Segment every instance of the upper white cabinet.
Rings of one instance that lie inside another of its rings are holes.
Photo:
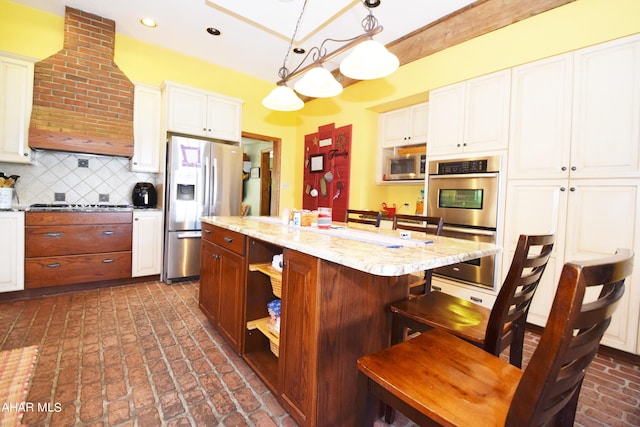
[[[574,66],[575,70],[571,162],[570,166],[572,177],[611,177],[640,176],[640,35],[595,46],[575,52]]]
[[[161,92],[160,88],[153,86],[144,84],[136,83],[135,87],[134,106],[134,154],[130,163],[131,171],[156,173],[160,171],[159,163],[160,153],[160,149],[163,145],[161,135]]]
[[[229,141],[240,141],[241,135],[242,100],[204,91],[175,83],[165,82],[164,88],[166,100],[167,118],[167,127],[168,131]]]
[[[379,121],[379,125],[380,145],[385,148],[391,148],[401,146],[421,144],[427,143],[429,112],[429,103],[424,103],[380,114]]]
[[[28,60],[0,55],[0,161],[16,163],[32,163],[31,151],[28,145],[28,132],[31,116],[33,97],[34,63]]]
[[[133,216],[132,239],[132,277],[137,277],[160,274],[162,265],[162,246],[163,232],[162,211],[158,210],[134,210]]]
[[[568,174],[570,153],[572,99],[573,63],[573,54],[568,54],[516,67],[512,71],[512,91],[509,154],[509,179],[548,178],[566,178]]]
[[[511,70],[506,70],[430,91],[429,126],[428,134],[429,138],[427,152],[429,156],[436,156],[506,149],[508,145],[508,139],[510,84]]]
[[[24,289],[24,232],[25,228],[24,219],[24,212],[12,211],[7,212],[0,212],[0,233],[3,237],[3,243],[0,247],[0,292],[4,292],[15,291]]]

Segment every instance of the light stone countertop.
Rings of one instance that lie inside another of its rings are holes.
[[[383,230],[363,232],[360,224],[348,225],[334,222],[332,230],[321,230],[314,227],[297,227],[282,225],[279,217],[267,217],[211,216],[201,218],[201,221],[243,234],[279,246],[294,250],[345,266],[379,276],[399,276],[491,255],[500,252],[501,248],[492,244],[438,236],[428,236],[432,243],[423,243],[413,232],[410,240],[399,239],[399,231]],[[402,247],[388,247],[388,246],[406,245]]]

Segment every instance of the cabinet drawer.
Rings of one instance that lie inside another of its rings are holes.
[[[69,225],[26,227],[25,232],[26,243],[25,248],[26,258],[34,257],[68,255],[131,251],[132,233],[132,224],[108,224],[106,225]]]
[[[25,288],[36,288],[84,283],[117,279],[129,278],[131,270],[131,252],[104,253],[91,255],[77,255],[50,257],[33,258],[25,260]]]
[[[202,223],[202,233],[203,239],[210,241],[235,253],[243,256],[245,252],[245,235],[236,232],[211,225],[212,224]]]
[[[26,212],[25,219],[25,226],[31,226],[59,225],[106,224],[130,224],[132,221],[133,212],[125,212]]]

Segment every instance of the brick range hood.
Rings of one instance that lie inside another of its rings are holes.
[[[133,157],[133,117],[134,85],[118,67],[114,61],[115,33],[115,21],[107,19],[66,6],[64,28],[64,45],[61,51],[35,64],[33,107],[29,132],[29,147],[35,148],[94,154]]]

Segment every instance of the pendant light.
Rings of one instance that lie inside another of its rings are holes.
[[[304,104],[294,91],[286,86],[289,81],[298,76],[303,76],[294,86],[295,91],[307,97],[324,98],[335,96],[342,92],[342,86],[328,70],[324,68],[323,64],[332,58],[353,49],[349,56],[340,64],[340,71],[344,76],[359,80],[366,80],[375,79],[387,76],[394,72],[399,66],[399,59],[387,50],[381,43],[373,40],[373,36],[381,32],[383,28],[379,25],[377,19],[373,15],[371,9],[380,5],[380,0],[360,0],[367,9],[369,14],[362,21],[363,34],[346,40],[325,39],[320,46],[311,48],[307,54],[293,71],[289,71],[286,64],[308,0],[305,0],[286,54],[282,66],[278,72],[280,78],[275,89],[261,102],[264,106],[273,110],[286,111],[294,111],[300,109]],[[330,41],[344,44],[330,53],[324,45]],[[307,59],[311,59],[311,63],[305,64]]]

